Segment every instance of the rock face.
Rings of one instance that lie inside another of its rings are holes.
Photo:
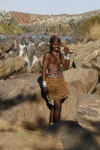
[[[99,109],[100,103],[100,97],[99,95],[91,94],[87,94],[83,93],[85,94],[80,94],[80,98],[79,98],[80,100],[79,101],[78,114],[83,118],[83,122],[81,123],[85,124],[85,123],[89,125],[90,124],[88,120],[91,120],[91,123],[93,120],[93,122],[97,121],[97,123],[100,119],[100,107]]]
[[[67,71],[66,71],[63,73],[65,77],[66,81],[70,82],[79,92],[80,93],[91,93],[93,92],[96,85],[98,81],[98,72],[92,69],[85,69],[81,68],[77,68],[75,69],[71,69]]]
[[[88,68],[93,68],[97,70],[99,70],[100,54],[100,40],[98,40],[94,42],[92,41],[91,41],[85,44],[81,44],[74,46],[76,45],[72,46],[74,45],[70,45],[70,49],[75,51],[74,52],[72,55],[72,59],[73,63],[72,63],[76,69],[77,68],[81,67]]]
[[[47,105],[46,106],[46,101],[41,96],[41,90],[39,84],[41,81],[40,75],[35,75],[29,74],[31,75],[22,75],[14,79],[10,79],[6,81],[1,82],[0,87],[0,106],[1,118],[5,119],[6,120],[11,124],[16,125],[23,125],[26,123],[31,123],[35,125],[40,126],[44,125],[45,126],[47,125],[48,127],[49,119],[49,115],[50,111]],[[65,100],[62,107],[62,120],[65,119],[63,120],[69,119],[74,120],[76,116],[77,112],[78,104],[78,99],[77,92],[74,88],[69,85],[69,90],[70,94],[68,98],[68,99]],[[2,88],[3,86],[3,91],[1,90]]]

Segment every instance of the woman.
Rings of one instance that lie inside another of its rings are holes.
[[[67,70],[69,68],[70,60],[69,49],[67,48],[64,49],[65,54],[66,52],[66,56],[65,60],[64,57],[61,53],[60,49],[61,45],[61,41],[60,38],[54,35],[50,39],[50,51],[48,51],[44,54],[42,68],[42,80],[43,90],[46,95],[47,98],[49,103],[52,105],[50,116],[50,125],[56,122],[60,121],[61,115],[62,102],[61,100],[68,97],[68,93],[69,94],[67,86],[64,80],[63,74],[61,70],[61,64]]]

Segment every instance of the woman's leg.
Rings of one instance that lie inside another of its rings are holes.
[[[54,122],[56,122],[60,121],[61,115],[61,111],[62,105],[61,100],[55,100],[54,103]]]
[[[54,107],[52,105],[50,113],[50,120],[49,125],[52,125],[54,122]]]

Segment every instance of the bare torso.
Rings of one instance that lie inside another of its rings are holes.
[[[47,67],[48,73],[50,73],[56,71],[60,71],[60,66],[62,62],[61,57],[59,54],[59,52],[57,55],[51,54],[53,53],[48,52],[48,63]]]
[[[43,58],[43,60],[42,67],[43,65],[42,74],[42,81],[46,81],[46,73],[48,73],[59,72],[61,67],[61,65],[66,69],[70,68],[69,67],[69,63],[70,61],[69,60],[65,60],[64,57],[59,50],[59,43],[55,42],[52,44],[53,49],[49,51],[46,52]]]

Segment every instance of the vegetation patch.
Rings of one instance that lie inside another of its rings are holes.
[[[92,16],[84,21],[84,22],[77,27],[74,33],[75,34],[79,35],[85,38],[90,38],[95,39],[95,40],[100,38],[100,13],[99,15],[93,16]]]
[[[19,34],[23,33],[23,30],[17,25],[12,24],[0,23],[0,33],[3,34]]]

